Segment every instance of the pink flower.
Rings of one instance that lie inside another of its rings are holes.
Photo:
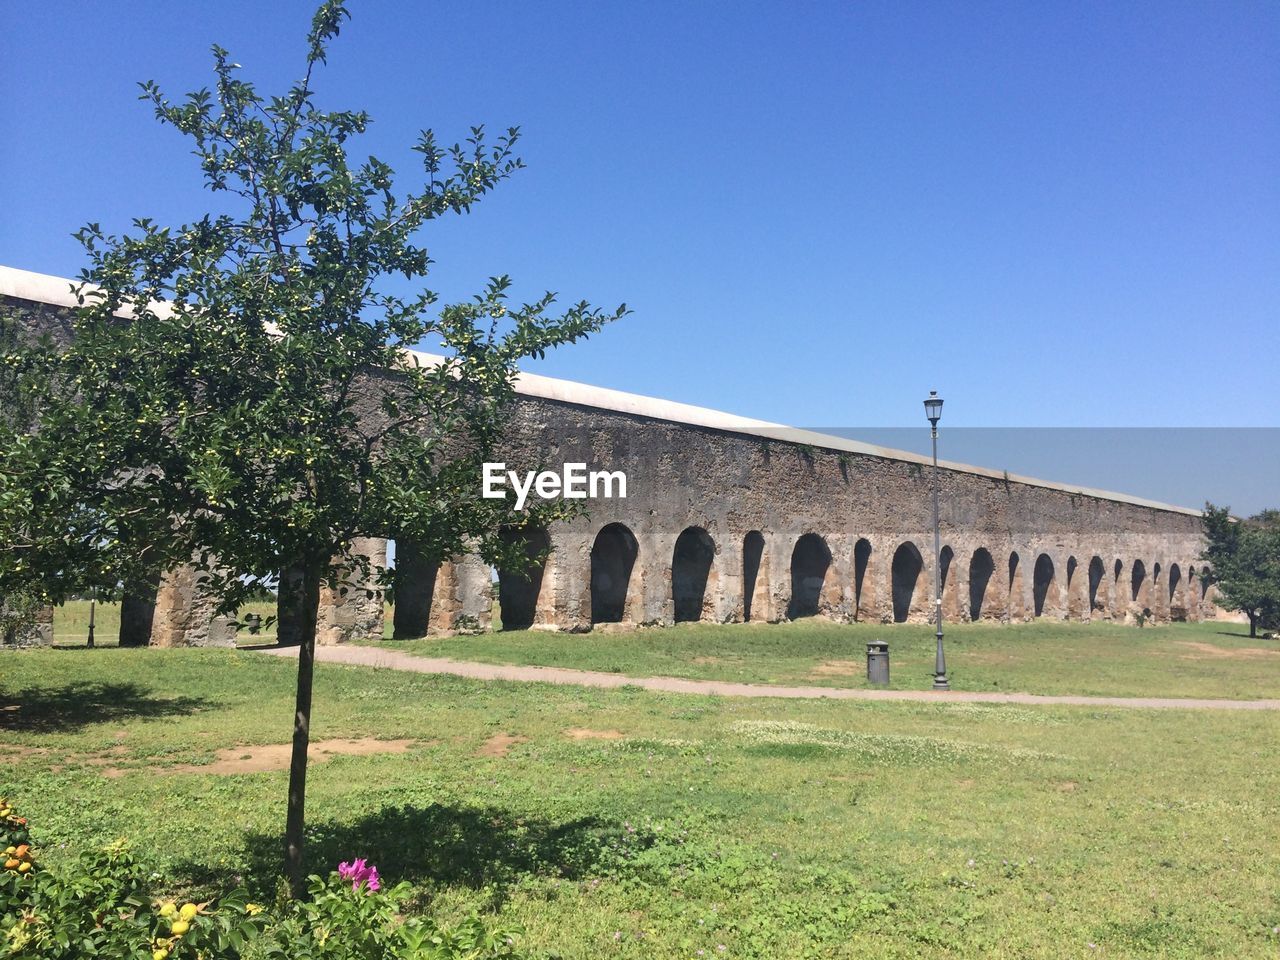
[[[338,873],[341,879],[351,881],[353,891],[358,891],[363,883],[368,893],[380,890],[380,882],[376,866],[369,865],[364,858],[359,858],[350,863],[343,862],[338,865]]]

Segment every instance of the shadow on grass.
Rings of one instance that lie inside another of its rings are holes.
[[[656,834],[628,829],[626,825],[589,817],[557,822],[498,808],[433,804],[426,806],[389,807],[347,822],[322,822],[307,828],[306,873],[328,875],[341,862],[362,858],[377,866],[383,881],[485,889],[494,908],[502,904],[510,887],[528,878],[545,877],[578,880],[604,871],[661,840]],[[281,834],[254,832],[246,834],[241,862],[243,881],[255,894],[271,896],[281,884],[283,848]],[[203,864],[187,863],[174,873],[180,883],[207,888],[227,883],[226,869],[218,872]]]
[[[148,688],[130,682],[116,683],[93,681],[78,681],[59,687],[28,687],[21,690],[0,692],[0,730],[41,732],[45,733],[73,731],[98,723],[187,715],[213,704],[201,698],[183,697],[162,699],[154,697]]]

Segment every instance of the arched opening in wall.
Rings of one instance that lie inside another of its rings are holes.
[[[537,621],[538,606],[543,584],[546,563],[550,550],[550,541],[545,529],[538,527],[523,529],[504,527],[500,532],[500,538],[506,546],[525,558],[525,563],[508,569],[499,566],[497,570],[498,596],[500,621],[502,630],[527,629]]]
[[[1045,615],[1047,602],[1051,603],[1054,598],[1050,598],[1050,593],[1055,585],[1055,567],[1049,555],[1041,553],[1037,558],[1033,570],[1033,616],[1038,617]]]
[[[633,570],[638,554],[638,543],[631,531],[622,523],[610,523],[597,534],[591,553],[591,615],[593,623],[611,623],[623,621],[626,617]]]
[[[982,618],[986,605],[988,589],[994,573],[994,562],[989,550],[980,547],[974,551],[970,562],[969,585],[969,606],[970,620],[976,622]]]
[[[1214,585],[1216,581],[1213,570],[1207,564],[1201,568],[1199,575],[1200,593],[1202,602],[1207,601],[1212,602],[1215,598],[1209,594],[1212,589],[1216,593]]]
[[[1136,560],[1133,562],[1130,583],[1130,593],[1132,602],[1138,602],[1139,600],[1146,577],[1145,565],[1142,560]]]
[[[922,555],[914,543],[909,541],[901,544],[895,552],[891,568],[893,610],[894,622],[905,622],[910,614],[923,565]]]
[[[705,529],[698,527],[690,527],[683,530],[676,542],[673,554],[671,576],[675,622],[695,622],[701,620],[705,614],[711,613],[707,589],[715,554],[715,544]]]
[[[758,531],[751,531],[744,537],[743,548],[743,622],[751,622],[755,607],[755,598],[765,543],[762,533]]]
[[[161,576],[157,573],[124,585],[119,612],[119,646],[124,647],[144,647],[150,644]],[[277,576],[277,642],[284,644],[279,627],[281,609],[288,604],[280,599],[285,590]],[[300,643],[300,634],[290,639],[291,644]]]
[[[1103,600],[1100,596],[1100,590],[1105,574],[1105,565],[1099,556],[1095,555],[1090,562],[1088,573],[1088,595],[1090,612],[1102,610],[1104,606]]]
[[[1187,606],[1182,589],[1182,575],[1179,565],[1175,563],[1170,565],[1168,575],[1168,586],[1169,616],[1171,620],[1184,623],[1187,619]]]
[[[438,558],[427,555],[416,543],[401,539],[394,542],[394,570],[390,599],[393,612],[393,638],[404,639],[426,636],[430,629],[432,609],[435,602],[440,562]]]
[[[860,538],[855,545],[854,556],[855,620],[860,620],[864,606],[864,595],[867,585],[867,572],[872,549],[870,542],[864,538]]]
[[[813,533],[808,533],[799,538],[793,550],[791,565],[792,591],[787,617],[791,620],[818,615],[820,608],[822,593],[831,564],[831,553],[823,538]]]

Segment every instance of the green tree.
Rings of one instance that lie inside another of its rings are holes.
[[[1256,637],[1258,627],[1280,627],[1280,510],[1266,510],[1246,520],[1238,521],[1231,517],[1229,508],[1206,503],[1204,521],[1207,545],[1202,558],[1210,564],[1219,590],[1219,601],[1225,608],[1244,612],[1249,620],[1251,637]]]
[[[350,547],[358,535],[411,538],[436,557],[477,549],[490,563],[519,565],[525,551],[497,533],[502,524],[545,523],[569,508],[547,503],[513,516],[505,501],[480,498],[480,466],[499,441],[519,361],[586,336],[627,312],[580,304],[556,312],[552,293],[526,305],[511,302],[507,277],[495,277],[470,301],[442,305],[430,290],[402,297],[388,278],[423,279],[432,261],[415,239],[426,226],[449,214],[462,214],[520,168],[514,127],[491,142],[475,127],[464,145],[442,148],[428,129],[414,146],[424,165],[420,186],[401,192],[387,162],[353,157],[355,141],[371,121],[363,111],[323,111],[314,104],[312,76],[348,14],[341,2],[328,0],[315,12],[307,42],[305,78],[282,96],[262,97],[221,47],[213,47],[215,84],[172,103],[151,81],[140,85],[157,118],[190,138],[207,187],[226,209],[173,229],[139,218],[128,236],[109,235],[94,223],[78,233],[89,257],[70,347],[37,355],[29,387],[41,391],[37,427],[0,438],[0,539],[12,546],[0,561],[0,584],[121,584],[194,561],[227,613],[286,568],[300,569],[303,617],[285,844],[292,893],[302,893],[305,783],[317,611],[322,584],[342,587],[344,572],[375,573]],[[423,362],[405,351],[424,341],[439,345],[444,359]]]

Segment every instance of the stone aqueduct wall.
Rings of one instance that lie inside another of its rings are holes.
[[[534,598],[516,597],[517,619],[545,629],[586,630],[602,620],[657,626],[691,618],[717,622],[775,621],[811,614],[838,621],[922,621],[932,618],[931,467],[916,462],[793,442],[784,431],[731,432],[527,396],[514,413],[509,468],[577,462],[628,473],[628,499],[590,500],[587,514],[546,531],[551,550]],[[952,469],[940,473],[944,616],[950,621],[1057,619],[1130,621],[1147,609],[1155,620],[1198,620],[1215,612],[1203,595],[1199,516]],[[437,567],[418,563],[397,580],[398,611],[410,595],[419,609],[401,626],[404,633],[453,629],[470,618],[487,625],[489,570],[464,557]],[[600,609],[603,593],[614,609]]]
[[[499,575],[504,624],[580,632],[605,623],[660,625],[695,619],[718,622],[769,621],[815,615],[837,621],[917,622],[932,618],[931,468],[917,457],[689,407],[527,375],[510,424],[506,465],[521,470],[575,463],[627,473],[628,497],[587,501],[587,513],[543,532],[530,549],[551,549],[544,566],[530,574]],[[1145,610],[1157,621],[1202,619],[1218,613],[1200,556],[1202,537],[1198,513],[1121,496],[1076,490],[951,464],[940,470],[943,606],[948,621],[1056,619],[1132,621]],[[396,633],[406,636],[489,627],[493,574],[476,556],[433,562],[404,542],[397,544]],[[234,641],[227,622],[214,620],[193,570],[177,570],[150,589],[126,598],[121,625],[128,640],[159,645],[226,645]],[[29,333],[68,334],[68,281],[0,268],[0,310],[17,316]],[[328,644],[383,633],[382,600],[357,589],[324,594],[319,641]],[[378,563],[386,557],[386,540],[369,536],[358,545]],[[297,628],[290,610],[281,610],[281,636]]]

